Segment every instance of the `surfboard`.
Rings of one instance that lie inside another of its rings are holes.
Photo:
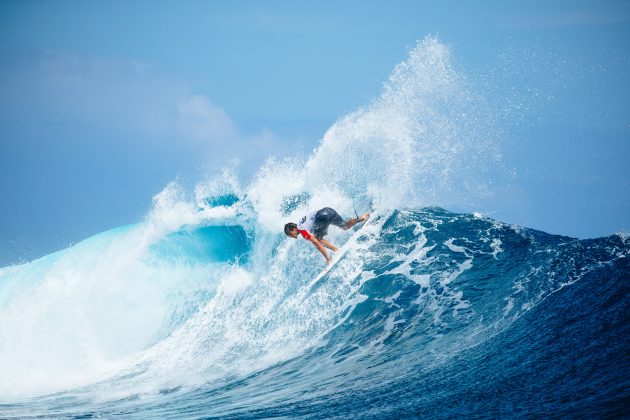
[[[338,249],[338,250],[332,258],[332,262],[325,267],[311,282],[307,287],[307,297],[315,291],[319,282],[344,256],[349,248],[348,243]]]
[[[350,237],[344,244],[342,247],[338,248],[338,251],[333,255],[332,262],[325,267],[306,287],[306,293],[304,298],[307,298],[319,288],[321,279],[327,275],[345,256],[351,246],[355,241],[354,239],[358,236],[363,228],[370,221],[369,219],[361,223],[361,225]]]

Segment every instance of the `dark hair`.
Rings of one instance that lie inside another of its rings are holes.
[[[295,223],[286,223],[284,227],[284,231],[286,235],[289,235],[289,232],[298,227],[297,226]]]

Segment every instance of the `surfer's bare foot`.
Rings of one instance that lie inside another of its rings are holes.
[[[361,216],[360,216],[358,220],[362,222],[363,221],[367,220],[369,218],[369,214],[367,211],[366,213]]]

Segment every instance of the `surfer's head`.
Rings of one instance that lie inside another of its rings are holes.
[[[298,234],[297,225],[294,223],[287,223],[284,227],[284,231],[286,235],[291,237],[293,238],[297,238]]]

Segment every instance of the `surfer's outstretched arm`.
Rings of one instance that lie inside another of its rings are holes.
[[[318,240],[327,248],[335,252],[339,249],[338,248],[330,242],[322,238]]]
[[[330,264],[331,260],[331,259],[326,250],[320,241],[315,236],[311,236],[310,240],[314,245],[322,254],[326,260],[327,264]]]

